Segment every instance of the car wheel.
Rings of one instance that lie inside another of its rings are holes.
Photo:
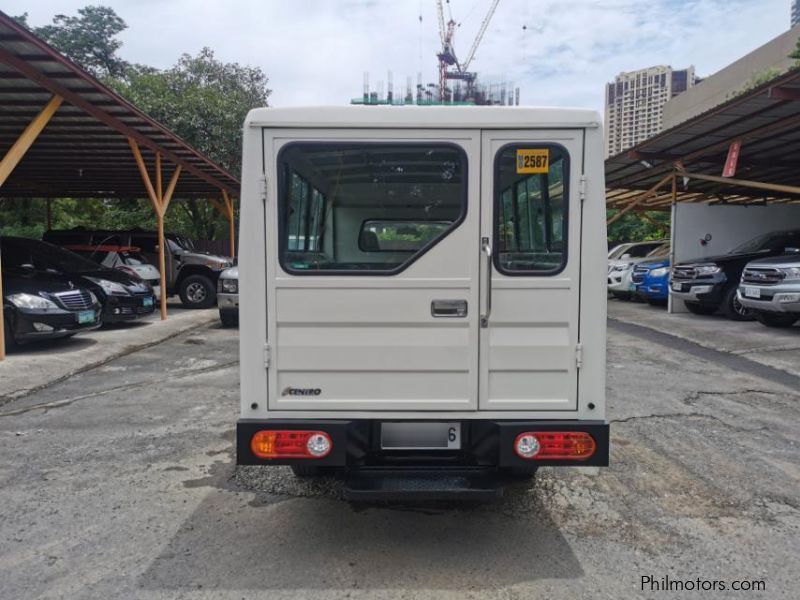
[[[739,321],[750,321],[754,320],[753,314],[751,310],[743,305],[739,300],[737,296],[737,286],[734,285],[729,287],[723,294],[723,302],[721,308],[722,313],[730,320]]]
[[[662,307],[666,305],[666,301],[660,299],[652,298],[646,298],[646,301],[649,305]]]
[[[179,293],[182,303],[187,308],[198,309],[211,308],[216,302],[216,292],[214,284],[208,277],[201,275],[192,275],[185,278],[181,283],[179,289]]]
[[[760,323],[768,327],[777,328],[787,328],[792,326],[798,319],[797,315],[760,312],[756,312],[755,317]]]
[[[700,303],[694,302],[685,301],[684,303],[688,311],[696,315],[708,316],[713,314],[717,311],[717,307],[714,306],[704,305]]]
[[[238,315],[228,312],[220,312],[220,318],[221,322],[224,327],[233,327],[238,326],[239,322]]]
[[[619,300],[626,300],[624,301],[630,300],[630,293],[624,292],[612,291],[611,293],[613,297]]]

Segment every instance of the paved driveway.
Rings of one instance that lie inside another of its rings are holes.
[[[482,506],[407,506],[354,507],[340,500],[337,481],[298,482],[286,469],[233,468],[233,427],[238,411],[238,349],[235,331],[209,325],[115,360],[0,407],[0,598],[25,598],[461,598],[794,598],[800,551],[798,491],[800,455],[798,393],[771,370],[757,376],[684,339],[665,346],[637,329],[625,329],[610,323],[608,395],[612,434],[612,466],[598,474],[542,468],[535,486],[518,484],[498,503]],[[763,581],[767,591],[672,594],[641,591],[641,578],[716,581],[730,586],[734,580]]]

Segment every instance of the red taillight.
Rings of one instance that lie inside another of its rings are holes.
[[[330,437],[326,432],[318,431],[283,430],[274,430],[270,431],[259,431],[251,438],[251,449],[254,455],[260,458],[272,459],[277,458],[322,458],[328,455],[332,448],[332,442]]]
[[[562,460],[585,460],[591,457],[596,450],[596,443],[593,437],[585,432],[567,432],[548,431],[544,432],[525,432],[518,435],[514,444],[514,450],[519,457],[528,460],[534,459],[539,460],[555,459]]]

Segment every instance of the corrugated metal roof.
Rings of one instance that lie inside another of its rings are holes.
[[[175,198],[219,196],[221,189],[238,196],[239,184],[237,179],[162,125],[152,119],[28,31],[4,13],[0,12],[0,156],[4,155],[25,128],[55,94],[61,95],[65,100],[3,186],[0,195],[8,197],[147,197],[146,191],[128,143],[129,136],[136,138],[153,179],[156,150],[161,153],[166,182],[177,163],[183,167],[175,192]]]
[[[740,138],[742,143],[735,179],[790,186],[800,186],[800,80],[800,68],[796,68],[779,77],[664,132],[606,160],[605,167],[608,207],[622,208],[674,170],[675,163],[679,161],[687,172],[720,177],[722,173],[730,144]],[[679,179],[678,201],[716,201],[730,203],[765,202],[800,202],[800,194],[762,190],[731,184],[691,179],[686,187]],[[655,209],[668,207],[672,198],[666,189],[662,194],[644,202],[639,208]]]

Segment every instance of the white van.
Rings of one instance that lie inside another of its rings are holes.
[[[237,428],[237,463],[245,465],[290,465],[299,476],[339,470],[346,478],[347,498],[361,500],[404,497],[416,499],[487,498],[500,494],[504,474],[534,472],[539,465],[608,465],[609,428],[605,420],[606,239],[602,132],[599,115],[593,111],[507,107],[356,107],[259,109],[250,111],[244,129],[240,248],[241,417]]]

